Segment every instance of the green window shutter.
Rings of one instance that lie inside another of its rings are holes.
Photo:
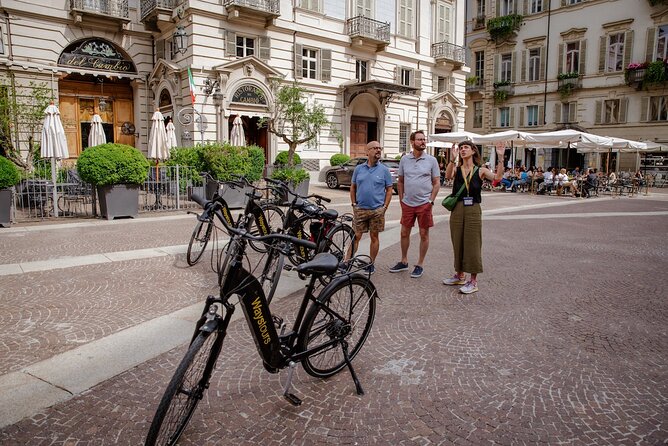
[[[605,70],[606,60],[607,42],[608,36],[600,36],[599,41],[599,61],[598,72],[602,74]]]
[[[156,41],[156,59],[165,58],[165,41],[164,39],[160,39]]]
[[[563,44],[559,44],[558,59],[558,68],[557,73],[559,74],[563,72],[563,68],[564,50],[564,44],[562,43]]]
[[[495,82],[499,81],[499,73],[500,59],[500,55],[498,54],[494,56],[493,76],[493,82]]]
[[[595,104],[595,124],[601,124],[602,122],[602,113],[603,101],[601,100],[597,100]]]
[[[647,34],[646,51],[645,62],[652,62],[654,58],[654,52],[656,39],[657,29],[658,28],[652,27],[647,29]]]
[[[634,31],[630,30],[625,33],[624,44],[623,69],[625,68],[631,63],[633,46],[634,36]]]
[[[558,123],[562,123],[563,121],[561,115],[561,103],[556,103],[554,106],[554,122]]]
[[[294,49],[294,73],[295,79],[302,79],[303,75],[302,70],[302,53],[303,49],[301,44],[295,44]]]
[[[626,123],[627,119],[628,101],[630,100],[627,98],[622,98],[620,101],[619,119],[619,123]]]
[[[412,86],[416,88],[421,89],[422,76],[420,70],[413,70],[411,79],[413,84]]]
[[[514,83],[518,82],[517,81],[517,71],[518,73],[517,64],[517,52],[512,52],[511,55],[511,81]]]
[[[576,122],[577,116],[577,102],[570,102],[568,112],[569,112],[568,121],[568,122],[572,123]]]
[[[540,52],[540,80],[545,80],[546,76],[546,64],[545,47],[541,47]]]
[[[499,109],[497,108],[493,108],[492,111],[492,127],[496,127],[497,123],[497,116],[499,112]]]
[[[321,60],[321,64],[320,81],[327,82],[331,81],[332,64],[331,49],[323,49],[320,52]]]
[[[527,16],[529,13],[529,3],[532,1],[530,0],[524,0],[523,3],[522,14],[523,16]],[[521,0],[517,0],[519,1]]]
[[[394,80],[395,84],[401,84],[401,67],[399,66],[395,66],[394,71]]]
[[[586,62],[586,40],[582,39],[580,42],[579,66],[579,67],[578,71],[580,75],[584,75],[585,74]]]
[[[640,121],[643,122],[647,122],[648,120],[648,114],[649,102],[650,98],[648,97],[642,97],[641,100],[641,112]]]
[[[509,107],[509,127],[512,128],[515,126],[514,122],[515,108],[516,107]]]
[[[519,110],[519,126],[526,126],[527,124],[525,121],[525,115],[524,111],[525,107],[520,107]]]
[[[259,58],[264,61],[266,61],[270,59],[270,54],[271,42],[269,37],[259,37]]]
[[[236,33],[227,30],[226,35],[226,56],[231,57],[235,57],[236,55]]]
[[[500,0],[496,0],[496,9],[495,14],[496,12],[496,17],[498,17],[502,16],[501,11],[501,2]]]
[[[528,51],[526,50],[522,50],[521,55],[521,60],[522,58],[521,65],[521,71],[520,75],[521,82],[525,82],[527,78],[527,63]]]

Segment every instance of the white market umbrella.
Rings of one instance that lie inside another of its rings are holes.
[[[230,142],[232,146],[245,146],[246,144],[245,136],[243,128],[243,122],[240,116],[237,116],[234,120],[230,138]]]
[[[167,141],[167,146],[169,150],[178,146],[178,142],[176,136],[175,128],[174,123],[170,121],[167,125],[166,127]]]
[[[429,135],[430,142],[426,144],[429,147],[451,147],[451,143],[458,143],[466,139],[472,140],[475,144],[477,138],[481,136],[481,135],[471,132],[463,131],[458,132],[452,132],[433,134]]]
[[[157,160],[164,160],[169,158],[169,152],[167,132],[164,123],[164,119],[162,113],[156,109],[151,119],[152,121],[149,139],[149,158]]]
[[[60,117],[60,113],[57,107],[52,103],[44,110],[45,116],[42,130],[41,147],[41,158],[51,158],[52,184],[53,202],[54,216],[58,217],[56,178],[56,161],[59,159],[69,158],[69,154],[67,146],[67,142],[63,126]]]
[[[91,127],[89,132],[88,141],[88,147],[91,147],[106,143],[106,135],[105,135],[100,115],[94,113],[91,123]]]

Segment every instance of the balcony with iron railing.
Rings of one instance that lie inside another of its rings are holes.
[[[431,56],[438,62],[447,63],[452,65],[455,70],[466,64],[466,50],[464,47],[447,42],[438,42],[431,45]]]
[[[471,93],[483,91],[485,87],[485,80],[476,76],[472,76],[466,79],[466,86],[465,88],[467,93]]]
[[[363,16],[357,16],[346,20],[346,31],[352,43],[361,46],[368,45],[376,48],[376,50],[383,50],[390,42],[390,24],[387,22],[382,22]]]
[[[128,0],[70,0],[70,13],[75,17],[75,21],[80,22],[86,17],[94,17],[99,18],[104,17],[112,20],[116,19],[122,22],[129,22]]]
[[[160,15],[167,15],[171,18],[173,10],[181,0],[141,0],[140,5],[140,21],[144,22],[156,20]]]
[[[481,15],[476,17],[473,19],[473,30],[476,30],[485,29],[486,25],[486,19],[485,15]]]
[[[237,20],[247,22],[253,22],[264,23],[265,26],[275,19],[280,16],[280,0],[224,0],[224,5],[227,11],[229,20]]]

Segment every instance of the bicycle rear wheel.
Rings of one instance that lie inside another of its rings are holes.
[[[199,261],[208,243],[213,229],[213,224],[212,220],[200,221],[199,220],[192,233],[188,248],[186,257],[188,265],[193,266]]]
[[[264,204],[260,206],[266,219],[269,233],[273,233],[282,228],[283,226],[283,221],[284,213],[281,208],[273,204]],[[249,244],[253,250],[262,253],[268,252],[267,246],[263,243],[259,242],[249,241]],[[249,232],[254,236],[258,236],[262,235],[254,218],[250,224]]]
[[[340,263],[346,256],[347,250],[352,246],[355,239],[355,233],[352,227],[345,223],[339,223],[331,229],[329,231],[325,236],[325,246],[322,252],[329,252],[336,256]],[[350,257],[354,256],[354,252],[350,252]]]
[[[185,429],[205,391],[208,387],[211,374],[222,346],[223,335],[215,329],[212,333],[200,332],[190,346],[167,387],[152,421],[146,440],[145,445],[174,445]]]
[[[338,338],[345,339],[348,344],[349,357],[351,361],[358,353],[369,335],[375,315],[376,303],[376,288],[364,275],[352,275],[349,279],[341,281],[318,298],[321,305],[313,304],[307,313],[302,326],[299,331],[298,344],[298,351],[304,351],[312,349]],[[331,376],[343,369],[346,365],[342,347],[340,343],[336,343],[302,360],[302,366],[308,374],[315,377],[324,378]]]

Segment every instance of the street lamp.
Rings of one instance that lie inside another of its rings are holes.
[[[178,26],[172,37],[174,46],[177,51],[182,54],[186,54],[188,42],[187,36],[188,37],[184,27]]]

